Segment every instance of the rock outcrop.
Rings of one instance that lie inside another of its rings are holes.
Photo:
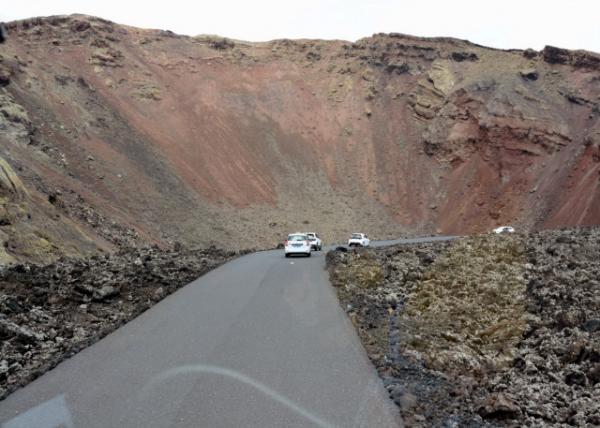
[[[600,302],[599,263],[600,228],[583,228],[545,231],[520,235],[481,235],[452,242],[399,246],[378,249],[327,253],[330,276],[343,306],[356,327],[370,357],[409,426],[597,426],[600,422],[600,412],[597,403],[600,398]]]

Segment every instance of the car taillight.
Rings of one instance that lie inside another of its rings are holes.
[[[307,240],[306,243],[307,247],[308,246],[312,245],[309,243],[311,242]]]
[[[288,241],[286,239],[284,242],[284,246],[287,246],[288,245]]]

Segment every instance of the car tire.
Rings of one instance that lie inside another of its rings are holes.
[[[312,254],[310,251],[308,254],[307,252],[307,257],[311,257],[311,253]]]
[[[289,258],[289,254],[287,253],[285,253],[285,258]]]

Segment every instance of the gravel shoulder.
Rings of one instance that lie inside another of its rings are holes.
[[[97,341],[146,310],[168,295],[202,275],[237,256],[238,252],[226,251],[213,248],[194,250],[178,247],[174,249],[166,250],[153,247],[138,249],[124,249],[116,253],[84,259],[62,259],[49,265],[19,264],[0,269],[0,400],[6,398],[10,393],[32,381],[64,360]]]
[[[326,255],[330,277],[342,304],[356,328],[370,358],[408,426],[598,426],[600,422],[600,307],[600,260],[600,229],[585,228],[545,231],[522,235],[481,235],[449,242],[394,246],[345,253],[334,251]]]

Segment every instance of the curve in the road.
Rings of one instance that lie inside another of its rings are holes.
[[[0,402],[0,421],[2,428],[40,427],[282,427],[392,427],[401,425],[397,410],[390,401],[352,326],[339,306],[325,271],[323,253],[314,253],[313,257],[285,259],[281,251],[266,251],[239,258],[209,273],[171,295],[137,318]],[[378,245],[428,241],[432,237],[413,240],[385,241]]]

